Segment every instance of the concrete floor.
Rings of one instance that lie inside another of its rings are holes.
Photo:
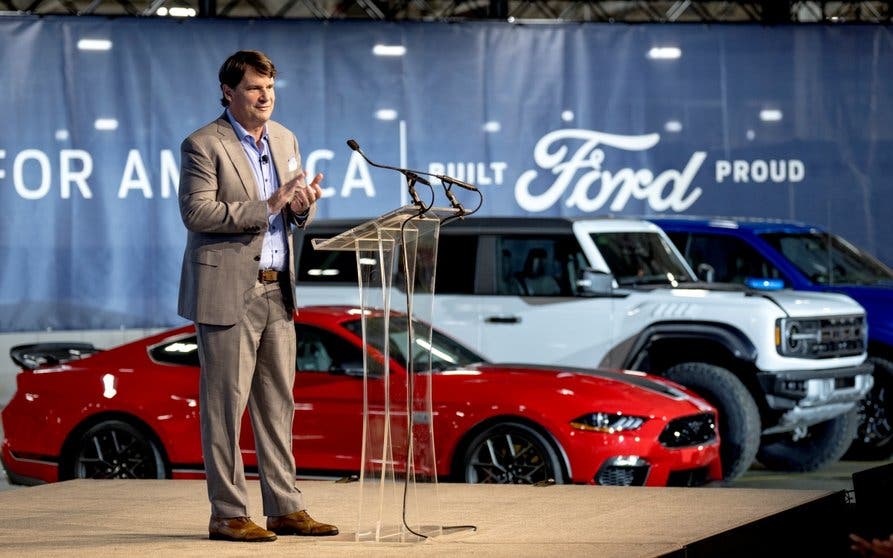
[[[0,556],[56,556],[199,557],[309,555],[319,558],[351,556],[410,556],[559,557],[641,558],[671,556],[772,556],[825,536],[836,549],[844,549],[847,532],[841,530],[839,495],[817,490],[729,488],[671,488],[441,484],[438,489],[440,514],[426,507],[426,519],[443,526],[474,525],[474,530],[464,528],[446,529],[444,535],[418,542],[357,542],[359,483],[299,482],[310,512],[317,518],[340,526],[339,536],[321,538],[281,537],[275,542],[249,544],[207,540],[208,509],[204,481],[78,480],[0,492]],[[258,482],[250,482],[254,519],[261,523]],[[804,525],[815,529],[804,540]]]

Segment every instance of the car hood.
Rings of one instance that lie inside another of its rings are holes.
[[[672,401],[683,402],[692,407],[692,412],[713,410],[711,406],[697,395],[676,383],[638,371],[600,368],[596,369],[513,363],[479,363],[460,369],[439,372],[444,375],[464,375],[476,382],[482,382],[501,387],[516,393],[522,390],[529,390],[531,394],[543,396],[550,393],[572,394],[595,399],[609,399],[631,403],[639,407],[660,406]]]

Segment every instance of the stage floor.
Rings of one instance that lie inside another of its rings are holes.
[[[668,556],[718,556],[762,554],[762,558],[804,548],[802,542],[807,539],[830,551],[829,545],[846,550],[845,493],[814,490],[772,490],[737,488],[667,488],[440,484],[441,525],[474,525],[477,529],[448,531],[442,536],[415,543],[355,542],[360,484],[325,481],[299,481],[309,511],[316,519],[339,525],[340,535],[326,538],[280,537],[276,542],[255,544],[211,541],[207,537],[208,507],[204,481],[78,480],[0,492],[0,553],[4,556],[200,556],[204,557],[301,555],[317,557],[382,556],[537,556],[621,558]],[[251,482],[253,518],[263,526],[257,481]],[[770,543],[774,534],[785,538]]]

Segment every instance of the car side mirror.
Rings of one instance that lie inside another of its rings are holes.
[[[707,263],[701,263],[697,265],[696,271],[698,278],[705,282],[710,283],[714,282],[715,272],[714,267]]]
[[[586,296],[602,296],[609,295],[613,292],[614,286],[614,279],[613,274],[595,270],[590,268],[581,269],[577,274],[576,285],[577,293]]]

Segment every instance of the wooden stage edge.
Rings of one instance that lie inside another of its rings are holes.
[[[570,486],[527,486],[440,484],[436,493],[445,534],[415,543],[356,541],[360,484],[323,481],[298,481],[309,511],[316,519],[339,525],[341,533],[333,538],[282,537],[271,543],[236,543],[207,540],[208,507],[204,481],[77,480],[0,492],[0,555],[7,556],[232,556],[281,556],[300,554],[313,557],[392,556],[453,556],[473,553],[476,557],[577,556],[608,558],[722,556],[847,556],[850,521],[846,492],[711,487],[693,488],[662,488]],[[264,525],[257,481],[250,481],[253,519]]]

